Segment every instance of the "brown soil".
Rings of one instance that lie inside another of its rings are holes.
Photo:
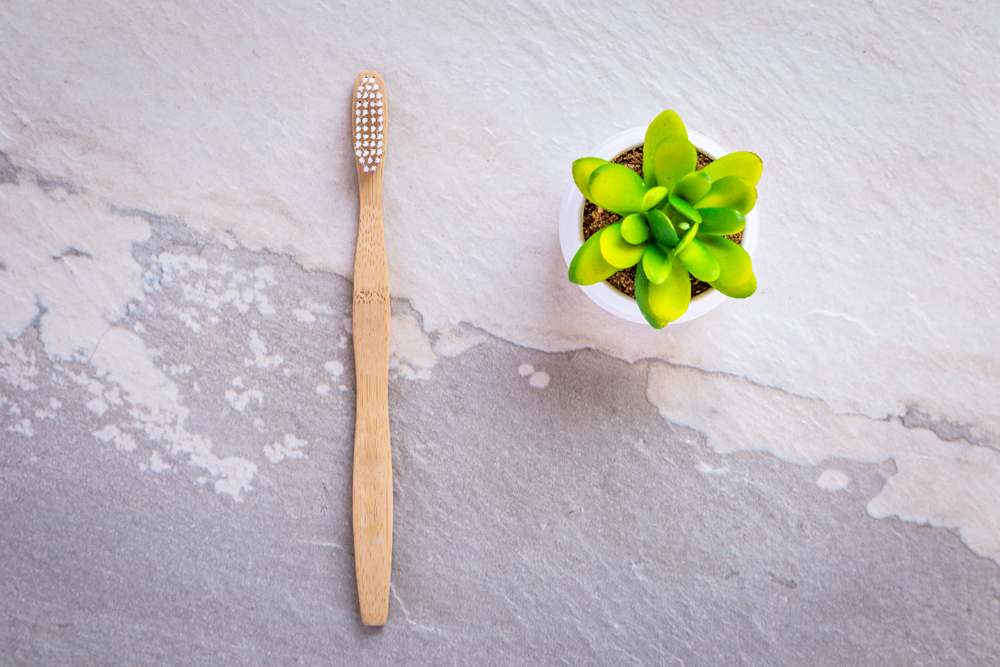
[[[621,220],[621,216],[601,208],[590,202],[585,200],[583,219],[583,229],[585,240],[601,229]],[[634,266],[615,273],[606,281],[619,291],[630,297],[634,298],[634,290],[636,267]],[[626,166],[642,177],[643,147],[639,145],[620,154],[611,161]],[[692,298],[710,289],[710,285],[691,276]],[[711,163],[714,159],[699,150],[696,169],[699,170]],[[742,243],[742,232],[726,237],[737,243]]]

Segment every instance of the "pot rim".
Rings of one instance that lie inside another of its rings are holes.
[[[567,268],[584,241],[582,225],[585,198],[572,180],[565,191],[561,204],[559,226],[560,242]],[[579,286],[593,301],[606,311],[623,319],[649,326],[642,314],[635,299],[625,295],[603,281],[595,285]],[[647,127],[637,127],[619,133],[604,141],[593,150],[589,155],[610,161],[626,150],[643,144]],[[669,325],[690,321],[708,313],[729,298],[716,290],[712,288],[692,299],[686,313]],[[741,245],[752,258],[756,248],[759,230],[757,211],[756,207],[745,216],[746,222]],[[688,138],[700,150],[716,159],[730,152],[711,139],[698,133],[689,131]]]

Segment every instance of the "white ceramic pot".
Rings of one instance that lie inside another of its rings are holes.
[[[560,242],[567,267],[584,241],[582,222],[585,198],[572,181],[565,191],[561,206],[559,226]],[[648,325],[634,298],[627,297],[603,280],[598,284],[580,287],[591,299],[608,312],[630,321]],[[605,141],[588,155],[610,161],[623,152],[643,144],[646,128],[638,127],[620,133]],[[690,321],[707,313],[729,298],[713,288],[691,299],[688,311],[670,325]],[[741,245],[752,258],[756,246],[759,229],[757,213],[755,208],[745,216],[746,222]],[[689,140],[701,151],[716,159],[729,152],[710,139],[694,132],[688,132]]]

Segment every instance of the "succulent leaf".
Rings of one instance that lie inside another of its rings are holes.
[[[725,176],[713,182],[708,194],[693,206],[697,209],[722,207],[735,209],[743,215],[747,214],[754,207],[757,196],[756,188],[740,177],[736,176]]]
[[[621,233],[623,238],[628,242],[634,244],[640,244],[646,242],[650,236],[650,232],[646,217],[643,213],[633,213],[623,219],[621,225]]]
[[[696,222],[686,231],[683,237],[677,245],[674,253],[679,253],[693,241],[699,230],[700,225]]]
[[[697,202],[707,194],[710,189],[712,181],[712,176],[703,170],[691,172],[679,180],[674,189],[674,194],[679,197],[690,203]]]
[[[680,240],[676,230],[668,217],[662,210],[654,209],[647,214],[648,221],[653,238],[660,243],[670,246],[676,245]]]
[[[608,263],[620,269],[628,268],[635,265],[642,257],[648,244],[631,244],[623,238],[621,231],[623,223],[615,223],[603,229],[600,244],[601,254]]]
[[[581,192],[588,200],[591,200],[589,185],[589,179],[595,169],[609,163],[604,159],[592,157],[586,157],[574,161],[572,167],[572,172],[574,181]]]
[[[671,206],[665,206],[662,210],[667,216],[679,236],[682,237],[690,228],[693,223],[686,217],[674,208]]]
[[[579,285],[590,285],[602,282],[620,270],[607,262],[602,255],[600,245],[600,238],[605,230],[600,230],[585,241],[573,258],[569,266],[568,275],[570,282]]]
[[[643,271],[637,271],[635,285],[636,298],[641,311],[648,322],[655,328],[662,328],[668,323],[677,319],[685,313],[691,300],[691,288],[689,274],[675,256],[672,260],[672,266],[669,276],[660,284],[652,284]]]
[[[634,171],[622,165],[612,163],[608,163],[596,168],[591,174],[588,185],[591,196],[590,200],[602,208],[609,210],[624,217],[629,214],[642,211],[642,201],[648,190],[640,177]]]
[[[684,248],[677,253],[677,257],[688,271],[697,279],[710,283],[718,279],[720,272],[720,264],[697,238],[690,241]]]
[[[653,316],[648,301],[648,295],[651,284],[644,271],[637,271],[634,286],[634,292],[637,304],[642,314],[648,323],[655,329],[662,329],[669,323],[666,321],[662,321]]]
[[[699,230],[700,234],[729,235],[742,231],[745,227],[745,217],[733,208],[704,208],[699,210],[702,217],[702,222]]]
[[[652,316],[648,302],[648,294],[651,284],[644,271],[637,271],[634,286],[634,293],[637,304],[643,316],[650,325],[656,329],[661,329],[668,324],[666,321],[661,321]]]
[[[644,141],[643,166],[643,173],[647,186],[652,188],[659,185],[653,163],[653,154],[656,148],[662,140],[679,137],[687,140],[687,131],[679,116],[674,111],[668,110],[658,115],[647,128]]]
[[[697,150],[685,136],[665,139],[656,146],[653,156],[653,165],[658,185],[672,191],[678,182],[689,173],[694,172],[697,165]]]
[[[693,223],[699,223],[703,220],[701,214],[690,204],[681,198],[674,195],[669,195],[669,203],[674,210],[681,214],[684,218]]]
[[[651,244],[646,250],[642,259],[641,266],[646,278],[653,284],[660,284],[669,277],[672,267],[672,262],[670,254],[665,252],[654,244]]]
[[[647,211],[659,205],[668,194],[668,190],[664,187],[657,186],[650,189],[644,197],[642,204],[642,210]]]
[[[700,171],[707,172],[714,182],[728,176],[738,176],[752,186],[756,186],[762,173],[762,161],[755,153],[742,151],[728,154],[712,162]]]
[[[709,253],[713,255],[720,265],[720,275],[713,281],[708,281],[711,286],[728,296],[735,298],[744,298],[754,294],[757,285],[755,276],[752,270],[752,264],[749,254],[739,245],[722,236],[703,235],[698,239]]]

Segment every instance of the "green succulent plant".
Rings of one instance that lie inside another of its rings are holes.
[[[676,112],[665,111],[655,118],[646,131],[643,149],[643,177],[625,166],[589,156],[575,161],[572,167],[574,181],[584,196],[596,205],[621,216],[622,220],[595,232],[576,253],[569,267],[569,280],[575,284],[588,285],[604,281],[618,271],[636,265],[635,296],[643,316],[654,328],[661,328],[685,314],[691,300],[691,275],[730,297],[745,298],[756,292],[756,280],[749,255],[741,246],[725,237],[744,230],[745,216],[756,204],[756,185],[762,172],[761,158],[750,152],[731,152],[697,171],[697,150],[688,138],[686,129]]]

